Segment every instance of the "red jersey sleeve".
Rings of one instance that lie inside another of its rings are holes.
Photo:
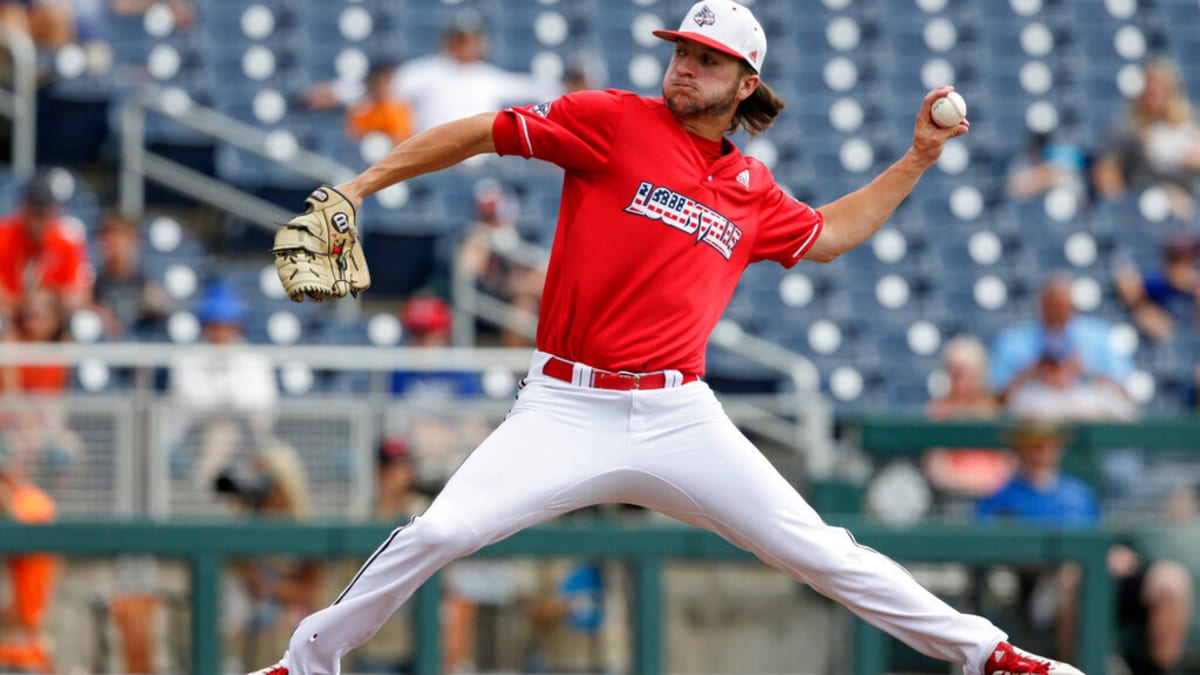
[[[771,188],[765,196],[760,214],[757,236],[751,254],[751,261],[773,260],[789,268],[798,262],[812,246],[820,234],[824,224],[821,213],[807,204],[790,197],[776,184],[772,183]]]
[[[600,91],[589,90],[567,94],[549,102],[506,109],[496,116],[493,126],[493,136],[497,153],[501,155],[517,155],[549,161],[564,168],[588,171],[600,169],[607,164],[614,134],[620,119],[624,95],[614,90]]]

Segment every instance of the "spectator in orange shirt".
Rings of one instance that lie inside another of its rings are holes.
[[[25,294],[14,308],[10,329],[3,333],[4,342],[30,342],[39,343],[63,341],[67,337],[66,322],[59,297],[43,288]],[[66,389],[69,381],[69,370],[67,366],[56,364],[27,364],[0,368],[0,391],[28,393],[33,392],[60,393]]]
[[[0,406],[0,416],[11,429],[10,441],[17,456],[27,462],[42,462],[55,476],[63,476],[74,460],[82,454],[83,444],[79,436],[67,426],[66,413],[58,400],[69,386],[71,372],[69,366],[52,363],[30,363],[0,367],[0,394],[14,394],[23,397],[17,405]],[[12,322],[0,336],[3,342],[34,343],[52,343],[67,340],[66,317],[61,308],[59,296],[43,288],[26,294],[15,309]]]
[[[33,180],[25,190],[20,210],[0,221],[0,314],[7,314],[25,293],[36,288],[47,288],[61,296],[63,304],[69,311],[88,303],[91,290],[92,275],[83,233],[75,231],[60,219],[60,204],[48,179],[42,176]]]
[[[384,133],[396,144],[412,135],[414,128],[413,115],[410,107],[391,93],[391,81],[395,65],[388,63],[378,63],[373,65],[368,75],[366,94],[361,100],[349,108],[346,117],[347,132],[350,137],[357,140],[371,133]]]
[[[46,608],[51,598],[58,564],[56,557],[44,552],[10,556],[5,565],[12,591],[10,605],[0,608],[0,670],[26,672],[53,672],[52,660],[41,634]],[[28,524],[44,524],[54,521],[56,507],[52,498],[26,478],[15,455],[0,442],[0,517]]]

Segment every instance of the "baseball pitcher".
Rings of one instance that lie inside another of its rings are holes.
[[[953,90],[943,85],[928,93],[917,113],[911,148],[866,186],[816,209],[786,195],[763,164],[742,154],[726,136],[738,128],[755,135],[766,130],[785,105],[760,78],[768,41],[750,10],[729,0],[700,0],[688,11],[677,30],[654,32],[674,49],[657,99],[617,90],[576,92],[545,103],[474,116],[433,128],[406,141],[352,181],[314,192],[307,212],[281,230],[274,249],[282,282],[293,299],[338,297],[367,288],[370,279],[353,220],[361,199],[391,185],[487,153],[544,159],[565,168],[561,205],[544,291],[535,353],[518,399],[504,422],[470,455],[424,514],[395,530],[369,558],[331,606],[301,620],[280,663],[258,672],[262,675],[326,675],[339,673],[339,658],[368,639],[434,572],[461,556],[566,512],[604,502],[633,503],[717,533],[926,655],[960,664],[969,675],[1012,673],[1079,674],[1076,668],[1022,651],[1007,642],[1005,633],[983,617],[960,613],[923,588],[899,564],[857,543],[845,529],[829,526],[737,429],[703,379],[705,344],[747,264],[769,261],[789,268],[802,260],[828,262],[860,244],[879,229],[938,157],[946,140],[968,132],[969,122],[941,128],[930,119],[931,103]]]

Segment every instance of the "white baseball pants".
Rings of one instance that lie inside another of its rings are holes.
[[[332,605],[300,621],[283,662],[291,675],[336,675],[342,655],[364,642],[435,572],[452,561],[528,527],[582,507],[613,501],[643,506],[716,533],[848,608],[866,621],[929,656],[964,665],[967,675],[977,675],[987,655],[1006,635],[986,619],[958,612],[922,587],[896,562],[856,543],[845,529],[829,526],[730,421],[707,384],[699,382],[656,390],[612,391],[577,386],[540,374],[548,355],[535,352],[528,380],[506,420],[470,455],[425,513],[390,535]],[[576,364],[577,381],[587,381],[586,367]]]

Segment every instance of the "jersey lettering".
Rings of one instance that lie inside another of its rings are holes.
[[[657,187],[651,182],[642,182],[625,211],[661,222],[695,237],[697,243],[703,242],[711,246],[726,259],[730,259],[733,251],[743,234],[742,229],[721,214],[687,196],[664,187]]]

